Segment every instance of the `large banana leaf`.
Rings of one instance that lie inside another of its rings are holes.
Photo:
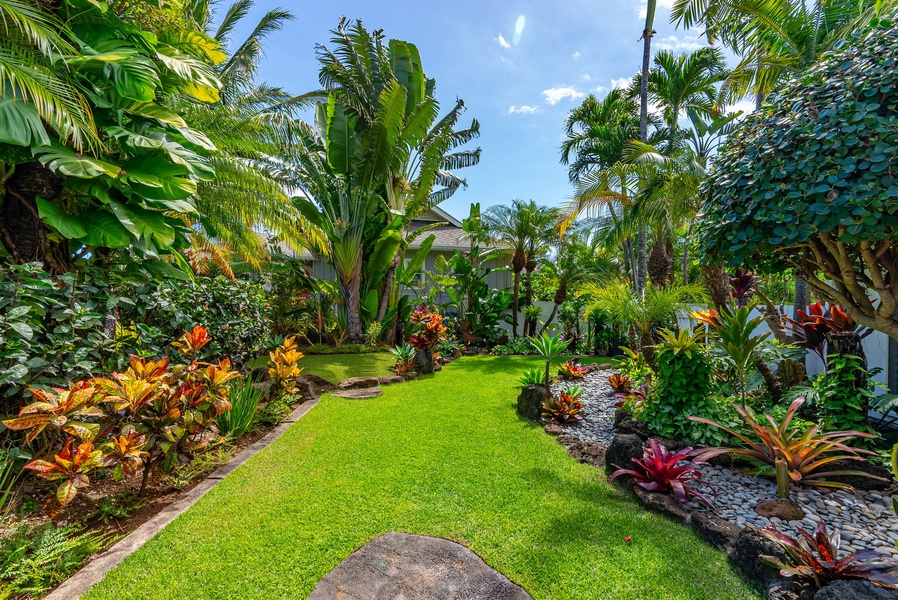
[[[114,248],[126,248],[130,243],[131,239],[128,231],[114,215],[104,210],[95,210],[80,215],[81,222],[86,232],[79,240],[85,244],[91,246]]]
[[[375,120],[366,134],[364,144],[366,151],[362,171],[367,182],[373,183],[383,181],[398,165],[395,160],[400,139],[400,132],[404,121],[406,105],[406,91],[397,81],[392,80],[385,87],[378,100],[379,104]]]
[[[402,237],[400,232],[395,230],[389,230],[384,232],[375,244],[367,263],[368,267],[366,276],[366,280],[371,286],[375,286],[382,281],[388,270],[402,243]]]
[[[407,91],[407,115],[418,105],[424,101],[427,86],[420,55],[416,46],[409,43],[397,40],[390,40],[389,45],[393,74],[396,79]]]
[[[44,128],[43,123],[36,109],[31,105],[21,101],[8,98],[0,100],[0,121],[3,125],[0,129],[0,143],[4,143],[27,147],[40,146],[49,146],[51,141]]]
[[[335,96],[331,95],[328,100],[326,111],[326,134],[325,138],[328,163],[335,175],[346,175],[352,172],[352,161],[356,147],[356,136],[354,128],[354,119],[349,116]]]
[[[410,285],[416,274],[421,271],[425,261],[435,241],[435,235],[431,235],[424,239],[419,248],[407,265],[403,265],[397,272],[397,283],[406,286]]]
[[[39,214],[43,221],[58,231],[64,238],[80,238],[86,235],[86,231],[79,218],[68,214],[63,208],[53,203],[37,197],[36,202]]]

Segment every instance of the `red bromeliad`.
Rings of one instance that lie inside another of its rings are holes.
[[[580,364],[575,360],[571,359],[561,364],[559,368],[559,375],[564,379],[576,379],[584,377],[589,372],[589,368]]]
[[[671,452],[665,447],[654,440],[649,439],[650,447],[644,449],[643,458],[632,458],[638,469],[624,469],[619,467],[610,477],[609,482],[622,475],[632,476],[636,485],[648,491],[655,492],[672,493],[679,502],[686,502],[691,495],[710,507],[712,503],[706,496],[694,489],[693,483],[702,483],[707,485],[702,479],[702,475],[696,467],[707,464],[699,460],[692,462],[689,458],[693,451],[691,447],[686,447],[675,453]]]
[[[545,401],[542,406],[543,413],[561,423],[580,422],[583,418],[583,405],[578,399],[579,393],[575,391],[562,390],[558,396],[554,396]]]
[[[607,380],[612,389],[615,394],[625,394],[630,392],[632,388],[631,380],[629,376],[622,375],[619,373],[615,373],[607,377]]]
[[[898,589],[898,576],[884,572],[898,567],[898,561],[888,555],[874,551],[866,550],[855,552],[841,558],[838,557],[841,537],[837,529],[830,536],[824,523],[821,519],[813,536],[801,527],[795,527],[800,536],[796,539],[782,532],[775,526],[767,526],[761,529],[761,534],[778,544],[786,552],[788,563],[771,556],[760,556],[761,562],[780,570],[781,577],[793,579],[803,584],[807,584],[819,589],[836,580],[843,579],[854,579],[865,580],[877,586]]]

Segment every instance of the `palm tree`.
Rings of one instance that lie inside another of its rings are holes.
[[[657,0],[647,0],[645,25],[642,36],[644,44],[642,66],[640,74],[640,133],[639,140],[644,143],[648,142],[648,92],[651,54],[651,39],[654,34],[653,23],[656,10]],[[640,292],[646,288],[647,261],[647,237],[645,223],[639,221],[637,229],[637,256],[636,287]]]
[[[531,225],[532,214],[536,211],[537,205],[532,200],[528,202],[518,199],[514,199],[511,205],[497,205],[489,208],[483,216],[483,222],[495,240],[507,246],[512,252],[511,268],[513,273],[512,306],[512,332],[513,338],[518,338],[518,315],[521,307],[520,300],[520,286],[521,274],[524,270],[528,261],[528,251],[532,246],[531,241],[536,233]]]
[[[701,285],[696,285],[657,287],[649,285],[642,293],[621,282],[608,285],[602,285],[598,283],[588,283],[582,286],[580,294],[589,298],[587,313],[602,309],[615,321],[623,327],[635,327],[639,335],[638,348],[650,362],[655,341],[652,335],[652,327],[669,324],[675,320],[677,312],[688,309],[690,302],[699,303],[704,301],[706,294]]]
[[[550,248],[550,243],[556,238],[555,231],[559,218],[559,212],[557,208],[538,206],[532,200],[527,207],[526,218],[529,230],[529,235],[525,245],[524,299],[523,308],[533,306],[532,277],[533,273],[545,257]],[[532,318],[524,320],[524,336],[536,336],[537,319]]]
[[[248,36],[238,43],[231,42],[234,31],[241,26],[254,6],[254,0],[237,0],[231,4],[219,21],[215,4],[206,0],[193,0],[184,5],[185,16],[196,21],[199,27],[225,50],[224,58],[216,68],[222,83],[221,100],[211,107],[186,102],[182,110],[190,122],[198,124],[219,150],[208,158],[217,175],[213,180],[200,184],[197,192],[199,215],[196,222],[206,234],[205,238],[239,255],[247,262],[257,267],[268,256],[262,231],[272,235],[294,251],[323,243],[322,234],[301,215],[285,192],[284,166],[295,152],[300,130],[308,127],[294,116],[295,111],[310,102],[309,98],[292,96],[280,88],[267,85],[257,79],[264,44],[268,36],[282,29],[294,16],[285,10],[277,9],[266,12],[252,28]],[[215,263],[227,273],[230,267],[222,259]],[[197,255],[216,257],[207,251]],[[195,236],[197,243],[205,239]]]
[[[718,39],[742,59],[727,80],[724,97],[732,101],[752,92],[760,101],[772,92],[784,77],[800,72],[815,62],[821,53],[829,49],[852,33],[863,30],[873,18],[891,13],[898,5],[897,0],[836,0],[832,1],[774,0],[675,0],[670,21],[687,28],[702,25],[710,42]]]

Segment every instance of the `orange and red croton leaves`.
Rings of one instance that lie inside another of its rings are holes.
[[[103,466],[103,451],[95,450],[91,441],[82,442],[73,450],[73,438],[69,438],[64,446],[53,458],[53,462],[38,459],[30,462],[23,468],[35,471],[37,476],[52,482],[57,482],[56,500],[61,507],[66,507],[77,494],[79,489],[90,485],[88,474],[92,471]]]
[[[100,396],[93,379],[73,385],[70,390],[55,388],[51,391],[36,389],[29,390],[37,400],[21,409],[18,417],[2,421],[7,428],[18,431],[29,430],[24,441],[29,444],[46,429],[59,430],[84,440],[94,439],[99,430],[99,424],[82,420],[83,418],[104,417],[104,412],[96,406]]]

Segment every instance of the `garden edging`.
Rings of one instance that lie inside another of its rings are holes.
[[[106,574],[139,549],[179,516],[193,506],[197,501],[226,477],[281,436],[289,427],[303,417],[318,404],[320,398],[316,397],[297,407],[288,417],[255,443],[244,450],[226,465],[220,467],[186,494],[165,508],[140,527],[120,540],[102,554],[78,571],[47,596],[44,600],[73,600],[79,598],[104,578]]]

